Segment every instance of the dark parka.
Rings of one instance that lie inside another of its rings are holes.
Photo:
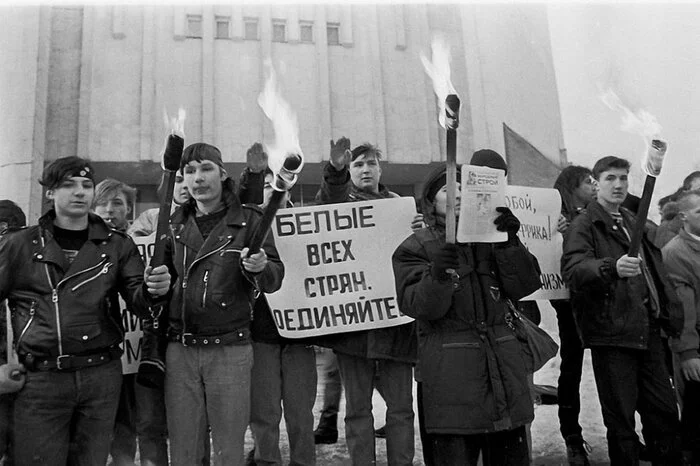
[[[507,299],[517,301],[539,288],[539,278],[533,258],[518,239],[498,244],[459,244],[459,278],[449,278],[443,281],[434,278],[431,272],[432,261],[445,242],[445,228],[437,223],[432,203],[426,200],[428,181],[423,197],[423,214],[428,228],[418,230],[398,247],[392,258],[399,306],[402,312],[416,319],[419,340],[417,373],[421,379],[426,430],[430,433],[465,435],[510,430],[531,422],[534,416],[521,345],[505,318],[510,314]]]
[[[598,346],[609,346],[646,349],[649,338],[650,324],[655,327],[662,326],[670,336],[678,335],[683,325],[683,312],[681,304],[668,280],[659,249],[654,243],[656,227],[648,221],[645,226],[642,242],[642,250],[659,295],[661,309],[658,322],[654,322],[644,301],[649,297],[644,277],[640,275],[629,278],[619,278],[616,269],[616,261],[629,251],[630,244],[629,239],[612,218],[598,202],[591,202],[584,213],[575,218],[569,229],[562,257],[562,275],[570,290],[574,315],[585,347]],[[633,225],[635,221],[633,213],[625,208],[619,208],[626,225]]]
[[[88,215],[88,239],[79,251],[73,263],[69,264],[63,251],[53,237],[53,220],[56,214],[52,210],[39,219],[38,225],[7,234],[0,238],[0,302],[7,297],[11,314],[16,349],[22,360],[28,353],[37,358],[96,353],[121,344],[123,337],[118,293],[122,296],[131,310],[145,316],[151,299],[143,284],[144,265],[136,246],[129,237],[107,226],[99,216],[92,214]]]
[[[248,245],[255,229],[261,218],[261,211],[256,207],[241,204],[239,199],[231,190],[225,190],[224,195],[227,211],[224,218],[211,232],[205,242],[196,223],[194,202],[190,202],[175,211],[171,219],[172,242],[166,250],[166,261],[175,280],[172,290],[169,314],[169,331],[171,335],[191,334],[195,336],[212,336],[232,334],[239,335],[234,343],[243,344],[250,342],[250,325],[254,292],[272,293],[280,288],[285,269],[279,258],[272,235],[268,235],[263,245],[268,261],[264,270],[257,274],[246,273],[241,264],[240,251]]]
[[[332,335],[316,338],[316,344],[331,348],[337,352],[354,356],[373,359],[385,359],[414,364],[416,360],[416,339],[414,322],[398,326]],[[316,197],[317,202],[325,204],[360,201],[398,197],[398,195],[388,190],[382,184],[378,194],[368,193],[357,189],[351,181],[348,167],[338,171],[329,163],[325,164],[322,183]]]

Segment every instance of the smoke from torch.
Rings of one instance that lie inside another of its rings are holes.
[[[296,116],[288,103],[281,96],[278,88],[275,71],[269,59],[264,63],[269,70],[269,75],[264,88],[258,98],[258,103],[268,119],[272,122],[275,135],[275,141],[272,145],[264,144],[268,155],[268,165],[275,175],[272,185],[273,192],[269,201],[263,212],[263,216],[252,236],[249,246],[249,254],[254,254],[260,249],[268,233],[285,193],[291,189],[296,182],[304,163],[303,153],[300,147],[298,135],[298,128]]]

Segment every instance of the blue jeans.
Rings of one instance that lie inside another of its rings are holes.
[[[14,439],[15,465],[47,465],[58,466],[67,464],[85,466],[105,464],[107,460],[119,397],[122,378],[121,360],[114,360],[105,364],[67,372],[50,371],[44,372],[27,372],[26,383],[15,399],[14,414]]]
[[[387,403],[386,424],[387,460],[389,466],[411,465],[414,457],[414,419],[412,389],[413,378],[411,364],[387,360],[378,360],[358,357],[337,353],[338,364],[345,389],[346,403],[346,440],[353,466],[368,466],[376,463],[374,428],[374,421],[372,413],[372,397],[375,379],[375,371],[378,371],[378,391]]]
[[[167,347],[165,393],[168,429],[170,439],[171,461],[172,466],[190,466],[201,463],[207,420],[211,427],[215,465],[244,465],[244,438],[250,415],[250,386],[253,357],[251,344],[208,347],[192,346],[186,347],[178,342],[170,342]]]
[[[289,439],[290,451],[290,466],[311,466],[315,464],[315,443],[313,429],[313,407],[315,402],[317,378],[315,363],[315,354],[312,347],[299,344],[270,344],[257,342],[253,344],[254,354],[254,362],[252,374],[251,415],[250,425],[255,439],[255,459],[257,465],[282,465],[279,444],[279,426],[284,408],[284,417]]]

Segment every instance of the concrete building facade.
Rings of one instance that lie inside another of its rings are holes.
[[[329,140],[345,135],[355,144],[368,141],[378,145],[385,155],[383,182],[402,194],[412,194],[432,164],[445,160],[445,136],[437,121],[438,107],[430,79],[423,70],[419,54],[430,54],[431,37],[440,33],[452,47],[452,81],[462,101],[458,143],[458,162],[467,162],[473,150],[492,147],[514,163],[519,155],[505,140],[514,132],[542,156],[509,174],[510,183],[552,186],[551,174],[566,160],[545,5],[526,4],[494,5],[311,4],[291,5],[222,4],[189,6],[102,5],[68,6],[8,6],[0,8],[0,45],[4,62],[0,86],[0,101],[5,117],[0,129],[0,198],[12,198],[26,210],[31,223],[40,215],[43,205],[41,188],[36,182],[46,162],[71,154],[89,158],[95,163],[98,178],[114,177],[140,188],[138,211],[153,205],[160,171],[159,160],[166,131],[162,121],[163,108],[173,115],[180,105],[187,110],[186,142],[206,141],[221,148],[229,172],[236,178],[245,164],[245,151],[254,141],[272,143],[275,134],[256,101],[266,79],[265,63],[269,58],[276,70],[281,91],[297,115],[306,165],[294,194],[304,201],[312,198],[321,175],[321,162],[328,158]]]

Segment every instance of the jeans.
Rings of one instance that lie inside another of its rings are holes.
[[[326,381],[324,385],[323,396],[323,406],[317,429],[321,434],[337,433],[337,421],[342,390],[340,374],[335,353],[329,349],[317,347],[316,363],[318,372],[322,373]]]
[[[483,466],[527,466],[530,462],[525,427],[522,426],[512,430],[490,433],[470,435],[456,435],[428,434],[431,446],[430,453],[432,457],[430,463],[425,464],[477,466],[480,453],[483,453]]]
[[[412,364],[386,360],[376,360],[337,353],[337,359],[346,395],[346,440],[352,464],[356,466],[368,466],[376,463],[374,431],[374,421],[372,413],[372,397],[375,379],[375,372],[379,370],[378,389],[387,404],[386,423],[387,461],[389,466],[411,465],[414,457],[414,418],[412,392]]]
[[[685,391],[683,395],[682,428],[682,432],[683,450],[692,451],[694,462],[700,462],[700,382],[689,380],[685,380]]]
[[[315,363],[315,354],[312,347],[298,344],[269,344],[255,342],[253,346],[254,361],[252,374],[251,413],[250,425],[255,439],[255,459],[257,465],[281,465],[282,461],[279,446],[279,426],[284,408],[284,416],[290,445],[290,466],[311,466],[315,464],[315,445],[313,427],[313,408],[315,400],[317,377]]]
[[[106,463],[110,446],[110,440],[114,425],[122,378],[121,360],[114,360],[105,364],[72,371],[60,372],[56,371],[36,372],[31,371],[26,374],[26,382],[22,390],[16,394],[14,412],[15,422],[14,437],[15,465],[46,465],[59,466],[68,464],[80,466],[92,466]]]
[[[15,395],[14,393],[0,395],[0,464],[4,464],[4,466],[13,466],[13,447],[12,443],[13,419],[12,415]],[[6,459],[4,463],[2,463],[2,458]]]
[[[638,438],[635,431],[635,410],[640,414],[645,442],[653,460],[659,464],[680,464],[680,426],[675,396],[666,365],[663,345],[657,329],[651,329],[647,350],[640,350],[616,347],[595,347],[591,349],[593,368],[605,425],[607,429],[608,451],[612,466],[639,464]]]
[[[582,438],[582,429],[579,423],[580,403],[580,385],[583,365],[584,351],[583,345],[578,334],[570,302],[566,300],[557,300],[551,302],[556,311],[560,340],[560,354],[561,358],[560,371],[558,382],[558,414],[561,434],[565,441],[579,443]]]
[[[190,466],[201,463],[207,421],[211,428],[215,465],[235,466],[244,464],[244,438],[250,415],[250,388],[253,359],[252,346],[248,344],[207,347],[197,346],[184,346],[178,342],[170,342],[167,349],[165,391],[168,429],[170,440],[172,466]]]

